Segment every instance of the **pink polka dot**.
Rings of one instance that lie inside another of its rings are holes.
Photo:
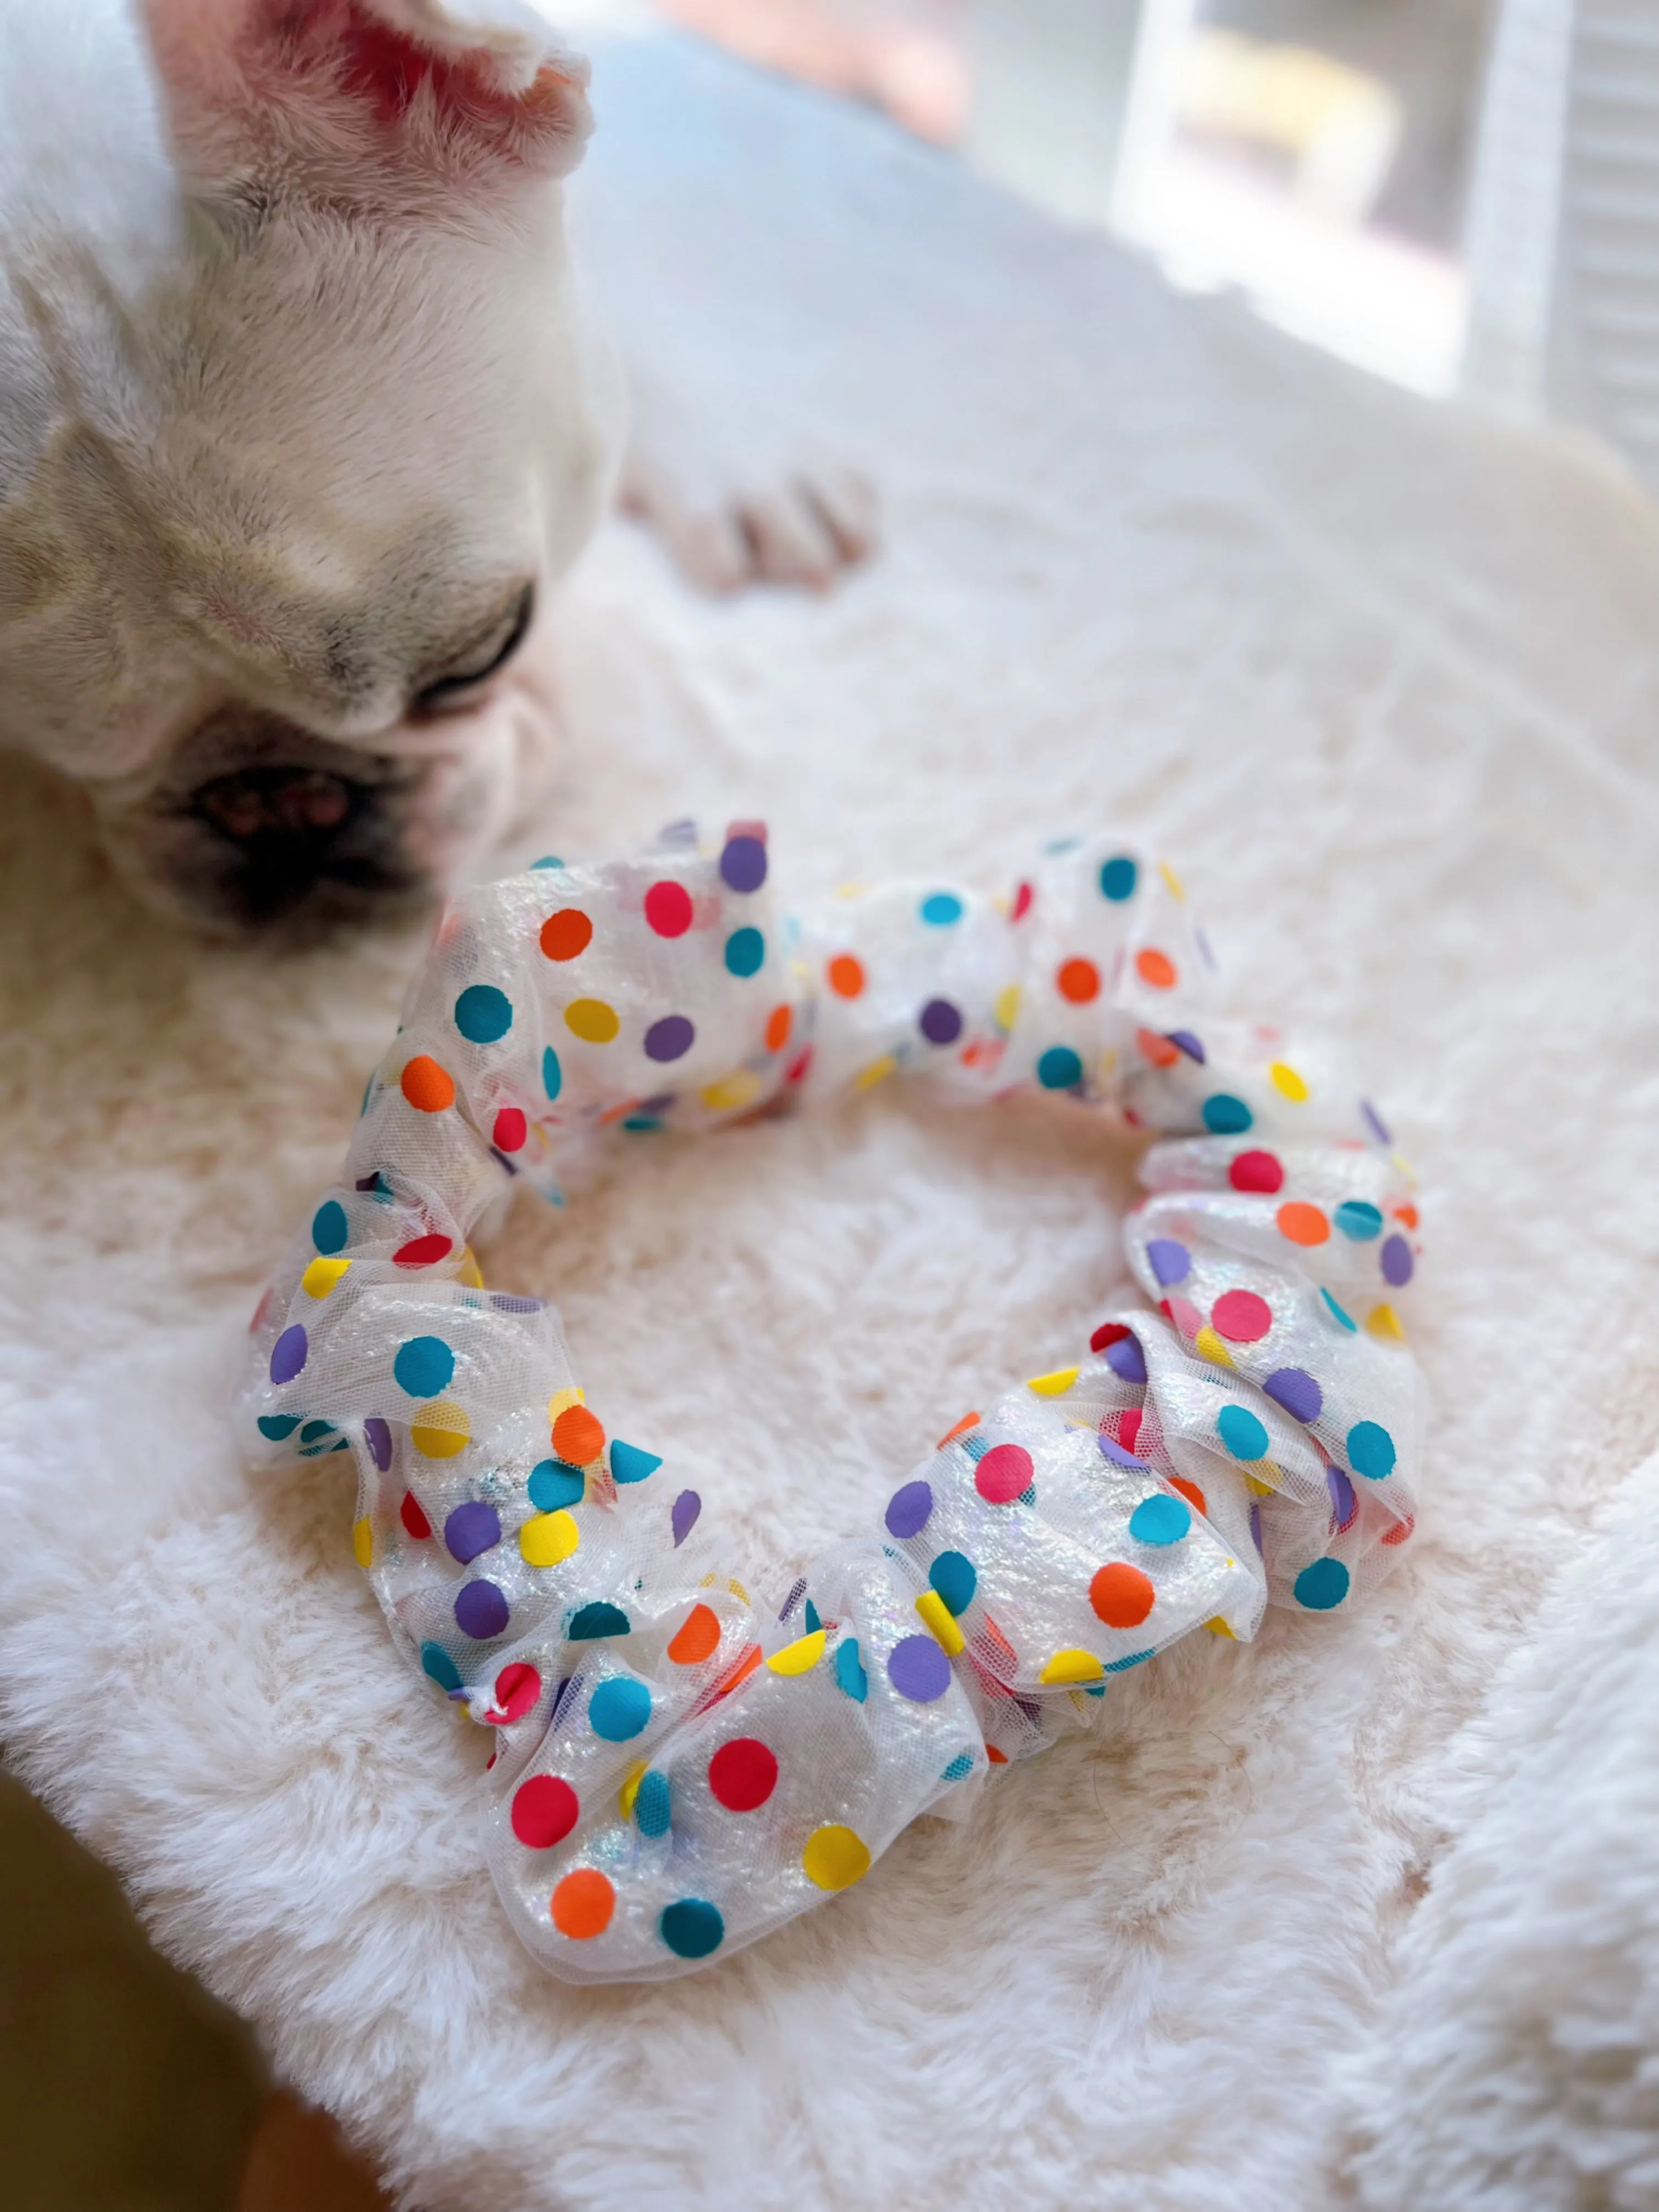
[[[1224,1292],[1214,1304],[1212,1318],[1218,1334],[1230,1341],[1243,1344],[1255,1343],[1266,1336],[1273,1324],[1273,1311],[1264,1298],[1249,1291],[1236,1290]]]
[[[1170,1297],[1164,1302],[1164,1310],[1173,1326],[1189,1341],[1195,1337],[1202,1325],[1202,1316],[1192,1302],[1182,1297]]]
[[[665,878],[652,885],[645,895],[643,904],[646,921],[655,933],[665,938],[677,938],[687,933],[694,918],[691,897],[683,884]]]
[[[1005,1443],[991,1447],[978,1461],[975,1474],[975,1488],[987,1503],[1004,1504],[1020,1498],[1033,1482],[1034,1467],[1030,1453],[1016,1443]]]
[[[1274,1194],[1281,1188],[1285,1179],[1283,1166],[1275,1155],[1264,1150],[1254,1149],[1242,1152],[1234,1158],[1229,1168],[1229,1179],[1232,1188],[1242,1192]]]

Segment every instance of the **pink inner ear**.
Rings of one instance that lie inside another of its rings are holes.
[[[351,5],[341,41],[343,89],[368,100],[382,124],[392,126],[403,118],[423,86],[428,87],[439,112],[487,131],[493,124],[504,152],[517,152],[527,131],[533,135],[538,125],[560,128],[574,86],[550,64],[544,66],[527,89],[517,94],[502,90],[489,65],[467,56],[445,57],[421,46],[411,36]]]

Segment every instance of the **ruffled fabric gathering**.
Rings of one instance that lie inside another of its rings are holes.
[[[1173,873],[1118,840],[1056,844],[1008,899],[928,882],[848,891],[805,923],[775,907],[764,827],[744,823],[709,852],[682,825],[645,856],[588,867],[553,861],[452,902],[367,1098],[343,1170],[259,1306],[245,1411],[251,1445],[269,1458],[351,1453],[359,1475],[355,1551],[410,1662],[497,1739],[485,1783],[488,1861],[516,1931],[543,1965],[570,1982],[663,1979],[726,1955],[855,1882],[920,1814],[964,1810],[981,1781],[1106,1710],[1112,1680],[1196,1629],[1249,1639],[1269,1603],[1328,1614],[1381,1577],[1413,1532],[1420,1444],[1420,1389],[1399,1315],[1418,1252],[1410,1179],[1376,1112],[1279,1036],[1218,1010],[1207,947]],[[1097,1315],[1076,1362],[969,1410],[890,1496],[881,1525],[817,1561],[766,1615],[723,1567],[701,1499],[647,1440],[620,1438],[583,1397],[550,1307],[484,1287],[467,1240],[516,1176],[557,1200],[602,1151],[868,1086],[902,1072],[969,1100],[1034,1088],[1164,1134],[1141,1164],[1149,1195],[1125,1224],[1128,1263],[1153,1307]]]

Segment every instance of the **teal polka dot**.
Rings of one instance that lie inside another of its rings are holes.
[[[1348,1592],[1351,1579],[1348,1569],[1340,1560],[1325,1556],[1307,1565],[1296,1577],[1293,1588],[1297,1601],[1309,1610],[1329,1610],[1341,1604]]]
[[[595,1690],[589,1704],[588,1718],[594,1733],[606,1741],[619,1742],[631,1740],[644,1729],[652,1715],[651,1694],[644,1684],[628,1677],[603,1681]]]
[[[929,1583],[953,1616],[960,1616],[972,1601],[976,1589],[977,1575],[973,1562],[959,1551],[948,1550],[940,1553],[933,1562],[928,1573]]]
[[[461,1677],[453,1660],[440,1644],[428,1640],[422,1643],[420,1648],[420,1662],[422,1672],[447,1692],[460,1690],[462,1684]]]
[[[1118,855],[1109,859],[1102,865],[1099,874],[1099,884],[1103,896],[1114,902],[1124,902],[1133,896],[1137,887],[1139,876],[1138,863],[1129,855]]]
[[[548,1046],[544,1051],[542,1061],[542,1078],[545,1094],[550,1102],[556,1101],[562,1090],[562,1076],[559,1060],[552,1046]]]
[[[946,1783],[953,1783],[964,1779],[974,1771],[974,1758],[970,1752],[964,1751],[954,1757],[942,1772],[941,1780]]]
[[[568,1632],[570,1640],[591,1640],[625,1634],[630,1632],[630,1622],[625,1612],[609,1601],[592,1601],[578,1609],[571,1620]]]
[[[1186,1538],[1191,1528],[1191,1511],[1183,1500],[1175,1495],[1158,1494],[1143,1500],[1133,1511],[1129,1522],[1129,1535],[1139,1543],[1160,1547],[1171,1545]]]
[[[1103,1662],[1103,1671],[1108,1674],[1121,1673],[1146,1662],[1157,1656],[1156,1650],[1149,1648],[1119,1659]]]
[[[644,1481],[662,1465],[661,1457],[614,1437],[611,1443],[610,1462],[613,1480],[621,1486]]]
[[[1224,1444],[1234,1457],[1243,1462],[1257,1462],[1267,1456],[1270,1441],[1268,1431],[1259,1418],[1243,1406],[1234,1403],[1223,1407],[1217,1417],[1216,1425]]]
[[[258,1417],[258,1426],[261,1433],[269,1440],[275,1442],[283,1441],[292,1435],[300,1425],[300,1417],[296,1415],[265,1415]]]
[[[700,1899],[684,1899],[665,1907],[659,1918],[659,1930],[664,1942],[678,1957],[699,1960],[712,1954],[724,1940],[724,1919],[715,1905]]]
[[[476,984],[463,990],[455,1001],[453,1015],[457,1030],[468,1041],[481,1044],[493,1043],[509,1032],[514,1022],[514,1008],[505,994],[493,985]]]
[[[861,1659],[859,1645],[855,1639],[846,1638],[837,1647],[835,1663],[836,1678],[840,1689],[856,1703],[865,1703],[867,1694],[867,1674]]]
[[[1357,1333],[1358,1324],[1347,1313],[1328,1289],[1322,1288],[1321,1296],[1328,1311],[1342,1328],[1351,1333]]]
[[[313,1244],[319,1254],[332,1255],[338,1253],[346,1244],[349,1236],[349,1224],[344,1209],[337,1201],[330,1200],[319,1208],[313,1217],[311,1227]]]
[[[726,940],[724,956],[726,969],[734,976],[744,979],[751,976],[760,969],[765,959],[765,941],[762,932],[754,927],[744,927],[733,932]]]
[[[920,912],[921,919],[930,926],[941,927],[952,926],[961,919],[963,911],[963,902],[955,895],[947,891],[938,891],[929,895],[921,902]]]
[[[540,1512],[550,1512],[574,1505],[581,1501],[585,1490],[584,1472],[550,1457],[538,1463],[528,1479],[527,1488],[531,1501]]]
[[[640,1114],[625,1116],[621,1125],[624,1131],[637,1133],[659,1133],[664,1125],[659,1117],[652,1115]]]
[[[658,1770],[649,1770],[641,1779],[635,1796],[634,1808],[635,1822],[641,1834],[652,1839],[667,1833],[671,1825],[671,1787],[669,1777]]]
[[[552,870],[563,868],[564,864],[560,857],[550,854],[539,858],[531,865],[533,870]]]
[[[325,1437],[337,1433],[336,1425],[320,1419],[314,1419],[305,1423],[300,1432],[300,1440],[302,1444],[315,1444]]]
[[[438,1396],[452,1382],[455,1366],[454,1355],[446,1341],[434,1336],[422,1336],[404,1342],[394,1358],[393,1375],[400,1388],[414,1398],[427,1400]]]
[[[1389,1430],[1373,1421],[1361,1421],[1348,1430],[1346,1443],[1350,1468],[1355,1472],[1371,1480],[1382,1480],[1389,1474],[1396,1463],[1396,1448]]]
[[[1201,1111],[1206,1127],[1212,1134],[1223,1135],[1242,1133],[1252,1127],[1254,1119],[1251,1110],[1246,1103],[1231,1094],[1212,1094],[1204,1101]]]
[[[1349,1238],[1355,1241],[1370,1241],[1380,1235],[1383,1225],[1383,1215],[1376,1206],[1364,1201],[1348,1200],[1338,1205],[1333,1217],[1336,1225]]]
[[[809,1598],[805,1603],[804,1615],[804,1630],[806,1634],[815,1633],[823,1626],[821,1618],[814,1602]]]
[[[1047,1049],[1039,1059],[1036,1071],[1039,1085],[1050,1091],[1073,1088],[1081,1083],[1084,1071],[1080,1056],[1070,1047],[1054,1046]]]

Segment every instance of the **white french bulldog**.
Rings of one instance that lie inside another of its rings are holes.
[[[148,904],[216,932],[323,927],[441,888],[504,836],[545,773],[555,724],[543,605],[612,495],[623,446],[617,379],[581,312],[564,244],[561,185],[588,136],[587,70],[531,0],[0,0],[0,744],[38,754],[84,786],[115,866]],[[770,492],[688,502],[661,457],[641,455],[623,487],[702,582],[824,581],[870,544],[868,494],[851,471],[781,480]]]

